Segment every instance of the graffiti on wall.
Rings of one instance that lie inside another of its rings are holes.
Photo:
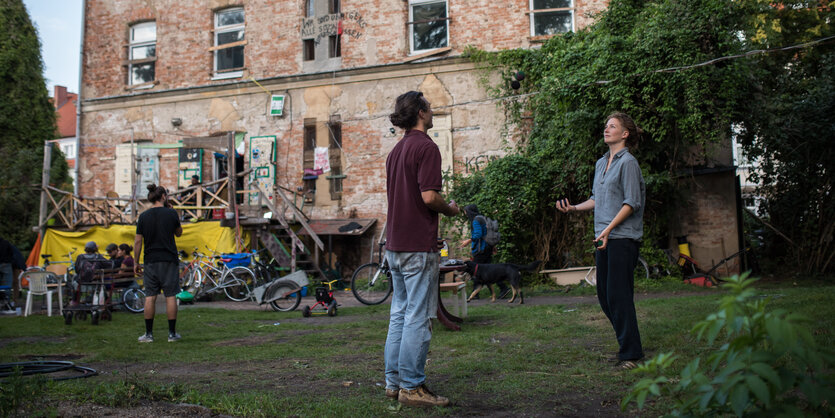
[[[363,30],[367,24],[364,20],[359,12],[354,11],[345,13],[332,14],[316,17],[310,17],[302,19],[301,32],[301,39],[313,39],[316,46],[325,38],[336,35],[348,36],[357,39],[363,36]]]
[[[475,155],[477,156],[466,157],[464,161],[465,169],[465,173],[469,174],[478,171],[489,163],[501,157],[497,155]]]

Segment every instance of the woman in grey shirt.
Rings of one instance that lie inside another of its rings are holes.
[[[610,150],[596,164],[592,195],[588,200],[574,206],[565,198],[557,202],[556,208],[563,212],[594,210],[594,218],[597,277],[597,294],[600,305],[613,327],[620,347],[616,357],[619,367],[630,369],[636,366],[635,362],[644,358],[633,299],[634,289],[634,270],[636,266],[643,229],[643,216],[646,192],[645,185],[638,162],[629,152],[629,148],[636,146],[640,136],[640,130],[632,119],[624,113],[614,113],[608,117],[604,131],[604,141]]]

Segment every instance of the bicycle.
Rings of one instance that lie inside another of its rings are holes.
[[[393,290],[391,273],[386,259],[383,254],[383,249],[386,242],[379,242],[378,261],[365,264],[356,269],[353,274],[351,280],[351,290],[357,300],[366,305],[375,305],[380,304],[386,300],[391,294]]]
[[[221,291],[231,300],[239,302],[249,300],[252,296],[248,283],[255,283],[255,276],[252,270],[242,266],[228,267],[230,259],[214,254],[210,257],[216,262],[217,266],[206,261],[210,256],[200,253],[196,249],[193,253],[194,257],[199,259],[192,267],[188,273],[185,282],[190,284],[195,298]]]
[[[252,288],[254,293],[255,288],[271,283],[270,287],[266,289],[265,294],[273,296],[278,295],[276,299],[270,301],[269,304],[274,311],[286,312],[294,310],[298,307],[301,301],[301,295],[300,286],[295,282],[291,280],[286,280],[289,276],[280,277],[277,270],[280,268],[271,263],[264,263],[261,259],[260,254],[266,250],[263,249],[258,251],[253,250],[252,265],[252,269],[255,274],[255,282]]]
[[[333,284],[339,281],[338,280],[322,281],[322,286],[316,288],[315,291],[316,304],[309,306],[305,306],[302,310],[303,317],[309,317],[314,314],[319,314],[319,312],[313,312],[313,310],[319,308],[324,309],[326,314],[329,316],[337,316],[337,308],[338,304],[334,298],[333,289]],[[327,284],[327,288],[323,287]]]

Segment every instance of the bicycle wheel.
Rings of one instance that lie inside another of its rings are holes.
[[[286,312],[294,310],[298,307],[301,301],[301,296],[300,291],[289,293],[298,288],[298,286],[292,283],[282,283],[280,282],[275,285],[271,286],[268,292],[272,295],[282,295],[281,297],[270,302],[272,309],[276,311]]]
[[[250,289],[248,284],[254,283],[254,273],[246,267],[234,267],[226,272],[223,276],[220,284],[229,299],[235,301],[244,301],[250,298]]]
[[[386,300],[393,291],[391,281],[386,271],[381,270],[378,263],[369,263],[359,267],[352,276],[351,281],[351,290],[357,300],[366,305],[374,305],[379,304]]]
[[[637,281],[637,279],[649,279],[650,275],[649,272],[649,268],[647,262],[640,255],[638,258],[638,262],[634,271],[634,277]]]
[[[124,292],[122,297],[125,308],[131,312],[137,313],[144,312],[145,294],[141,289],[134,288],[130,288]]]

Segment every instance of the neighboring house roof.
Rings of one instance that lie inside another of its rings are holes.
[[[66,87],[60,86],[55,86],[52,101],[56,108],[56,113],[57,119],[56,123],[58,133],[61,138],[76,136],[76,104],[79,96],[75,93],[67,92]]]

